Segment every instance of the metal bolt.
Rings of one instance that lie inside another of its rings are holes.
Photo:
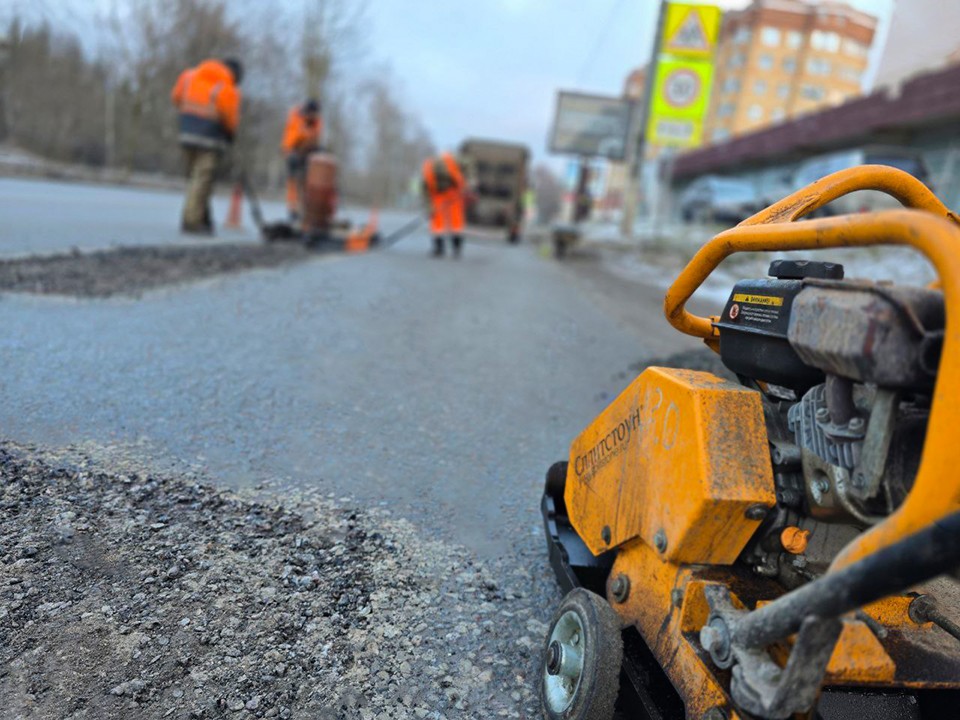
[[[663,554],[667,548],[667,538],[664,531],[661,529],[655,533],[654,540],[654,545],[657,551]]]
[[[717,649],[722,641],[720,632],[715,628],[710,625],[705,625],[700,632],[700,643],[707,652],[712,652],[716,647]]]
[[[852,479],[852,483],[855,488],[860,489],[864,489],[866,486],[866,478],[865,474],[861,471],[856,471]]]
[[[826,407],[822,407],[816,410],[816,418],[818,421],[825,422],[829,419],[829,411]]]
[[[865,422],[863,418],[859,417],[854,417],[850,419],[848,425],[848,429],[854,432],[858,432],[863,430],[865,426]]]
[[[622,603],[626,601],[630,592],[630,581],[628,576],[620,572],[614,579],[611,585],[611,592],[614,600],[618,603]]]
[[[601,533],[601,538],[605,545],[609,545],[611,540],[611,531],[609,526],[603,526]]]
[[[562,648],[559,642],[555,640],[548,645],[546,656],[546,668],[549,675],[558,675],[562,664]]]
[[[745,518],[752,520],[760,520],[765,519],[768,509],[765,505],[757,503],[749,506],[745,512]]]

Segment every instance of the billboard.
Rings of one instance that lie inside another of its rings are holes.
[[[558,95],[556,111],[549,146],[551,152],[603,158],[621,162],[626,156],[628,134],[633,106],[630,101],[620,97],[610,97],[562,91]]]
[[[703,122],[708,109],[713,75],[713,54],[718,37],[721,15],[719,7],[681,3],[669,3],[667,7],[650,104],[650,109],[646,132],[647,142],[660,147],[690,148],[699,146],[702,140]]]

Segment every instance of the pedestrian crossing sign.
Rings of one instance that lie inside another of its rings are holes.
[[[696,58],[710,58],[716,45],[720,25],[721,13],[719,7],[704,5],[669,3],[665,21],[662,52],[679,57]]]

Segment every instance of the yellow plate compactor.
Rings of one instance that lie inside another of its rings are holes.
[[[568,460],[549,468],[542,506],[551,562],[567,594],[553,617],[545,643],[539,686],[547,720],[631,718],[731,720],[796,718],[914,720],[960,718],[960,597],[956,573],[960,562],[960,220],[907,173],[883,166],[866,166],[836,173],[782,200],[706,243],[680,274],[665,297],[666,319],[679,331],[703,339],[740,383],[702,371],[648,367],[572,443]],[[796,251],[881,245],[911,247],[929,259],[940,279],[931,288],[844,279],[842,266],[829,262],[774,260],[767,278],[736,282],[719,317],[698,317],[684,308],[688,299],[723,259],[734,253]],[[899,199],[906,209],[794,222],[847,192],[881,190]]]

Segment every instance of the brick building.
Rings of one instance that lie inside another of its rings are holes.
[[[877,19],[840,2],[807,3],[800,0],[756,0],[746,9],[725,13],[715,58],[716,70],[705,136],[707,143],[714,143],[826,107],[838,105],[860,94],[863,75],[867,68],[869,51],[875,35]]]

